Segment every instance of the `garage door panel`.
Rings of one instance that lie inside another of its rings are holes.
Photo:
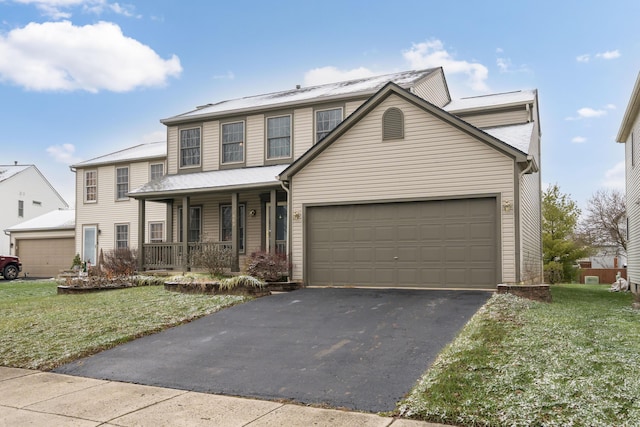
[[[379,286],[480,287],[486,288],[496,286],[497,248],[496,198],[455,200],[315,207],[308,207],[306,218],[307,227],[306,278],[308,285],[318,285],[335,283]]]
[[[69,268],[75,254],[75,242],[73,238],[54,238],[50,239],[21,239],[17,240],[18,254],[23,265],[23,273],[33,277],[54,277],[58,275],[60,271]]]

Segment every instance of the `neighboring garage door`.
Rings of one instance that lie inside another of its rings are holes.
[[[314,285],[394,287],[398,286],[452,288],[494,288],[496,284],[497,250],[496,199],[491,198],[413,202],[311,207],[307,208],[307,284]]]
[[[17,240],[18,250],[18,254],[23,266],[23,273],[25,273],[30,277],[54,277],[58,275],[61,270],[70,268],[73,260],[75,248],[74,238],[52,238],[48,239],[23,239]]]

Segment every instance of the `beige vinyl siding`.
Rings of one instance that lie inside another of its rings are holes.
[[[457,115],[462,119],[475,126],[480,128],[516,124],[525,123],[529,121],[529,114],[524,105],[523,104],[520,108],[511,110],[495,111],[495,112],[479,114],[463,114]]]
[[[521,234],[521,251],[520,255],[521,275],[520,281],[535,283],[542,283],[542,257],[541,228],[541,192],[540,173],[525,174],[521,179],[520,192],[520,214],[521,222],[520,226]]]
[[[201,146],[202,152],[202,170],[206,171],[219,170],[220,140],[219,134],[220,130],[219,121],[209,121],[203,123],[203,128],[202,132],[203,134]]]
[[[345,107],[343,113],[343,120],[353,113],[358,108],[366,101],[364,100],[359,100],[355,101],[350,101],[345,103]]]
[[[317,204],[343,203],[420,199],[420,200],[498,194],[498,204],[503,200],[514,200],[514,161],[485,144],[396,96],[392,96],[372,111],[337,141],[293,177],[293,202],[292,211],[303,213],[304,205]],[[501,241],[502,281],[515,281],[515,244],[513,211],[509,213],[501,212]],[[382,141],[381,126],[382,115],[388,107],[397,107],[403,111],[405,119],[405,136],[404,140]],[[302,280],[303,252],[303,219],[292,221],[292,247],[294,279]]]
[[[119,201],[115,201],[115,167],[129,166],[129,190],[140,187],[149,181],[149,165],[154,162],[145,161],[127,164],[109,165],[86,169],[97,171],[98,179],[98,203],[83,203],[84,169],[78,169],[76,173],[76,194],[78,202],[76,208],[76,253],[82,254],[83,237],[82,232],[83,225],[97,225],[100,232],[98,236],[98,256],[101,249],[105,251],[113,249],[115,244],[115,224],[129,224],[129,248],[137,248],[138,242],[138,201],[131,198]],[[164,204],[151,202],[146,203],[146,222],[153,222],[165,221],[166,208]]]
[[[442,107],[451,101],[448,92],[442,70],[438,72],[430,75],[422,81],[415,85],[412,92],[431,103],[436,105]]]
[[[638,160],[640,156],[640,115],[635,118],[632,134],[631,132],[625,144],[626,174],[626,203],[628,219],[629,233],[627,252],[628,265],[627,272],[629,282],[635,285],[630,288],[635,292],[640,291],[640,163]],[[635,149],[636,161],[632,164],[632,151]],[[632,143],[636,145],[632,150]]]
[[[176,174],[178,171],[178,158],[179,154],[178,149],[178,126],[167,127],[167,174]]]
[[[246,120],[245,142],[245,161],[247,167],[264,165],[265,157],[265,116],[261,114],[248,116]]]
[[[294,110],[293,121],[293,138],[294,158],[298,158],[312,146],[314,137],[313,122],[313,108],[302,108]]]

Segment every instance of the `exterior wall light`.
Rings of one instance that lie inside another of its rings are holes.
[[[508,200],[504,200],[502,204],[503,210],[505,212],[511,212],[513,207],[512,202],[513,201]]]

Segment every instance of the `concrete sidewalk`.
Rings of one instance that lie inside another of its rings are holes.
[[[314,426],[433,427],[442,425],[423,422],[385,417],[374,414],[317,408],[285,403],[248,399],[79,377],[22,369],[0,367],[0,426],[122,426]]]

